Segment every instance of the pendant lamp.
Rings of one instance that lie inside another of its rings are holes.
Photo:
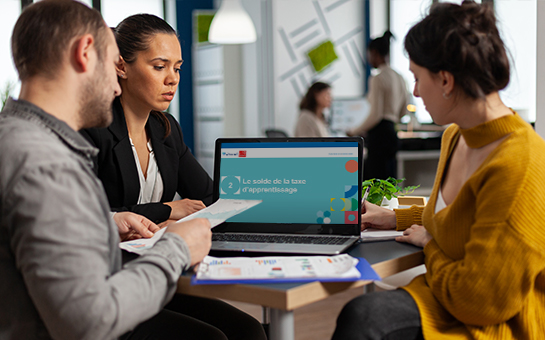
[[[222,4],[211,22],[208,39],[210,43],[223,44],[241,44],[256,42],[256,31],[253,23],[250,17],[243,7],[242,8],[241,0],[222,0]]]

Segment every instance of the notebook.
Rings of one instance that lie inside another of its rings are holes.
[[[213,229],[212,250],[247,252],[301,254],[340,254],[359,239],[361,211],[360,200],[361,194],[363,141],[361,137],[339,138],[221,138],[216,140],[214,166],[214,198],[262,200],[262,203],[229,219]]]

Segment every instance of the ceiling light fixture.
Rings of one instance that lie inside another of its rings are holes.
[[[219,9],[212,20],[210,27],[208,39],[210,43],[223,44],[241,44],[252,43],[256,41],[256,31],[253,23],[250,17],[243,7],[240,0],[223,0]]]

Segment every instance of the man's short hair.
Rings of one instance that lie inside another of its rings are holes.
[[[45,0],[32,4],[25,8],[16,23],[11,38],[12,54],[21,82],[38,74],[53,78],[63,62],[64,55],[73,39],[90,33],[94,38],[95,49],[101,62],[106,53],[107,41],[107,28],[99,12],[77,1],[71,0]]]

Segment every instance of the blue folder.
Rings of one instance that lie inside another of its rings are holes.
[[[364,258],[358,258],[359,261],[356,267],[360,273],[360,277],[354,278],[318,278],[314,277],[300,278],[281,278],[259,279],[238,279],[216,280],[204,279],[206,280],[197,280],[196,275],[193,275],[191,279],[191,285],[198,285],[229,284],[254,284],[265,283],[269,284],[278,283],[301,283],[318,281],[323,282],[347,282],[363,280],[373,280],[380,281],[381,279],[378,275]]]

